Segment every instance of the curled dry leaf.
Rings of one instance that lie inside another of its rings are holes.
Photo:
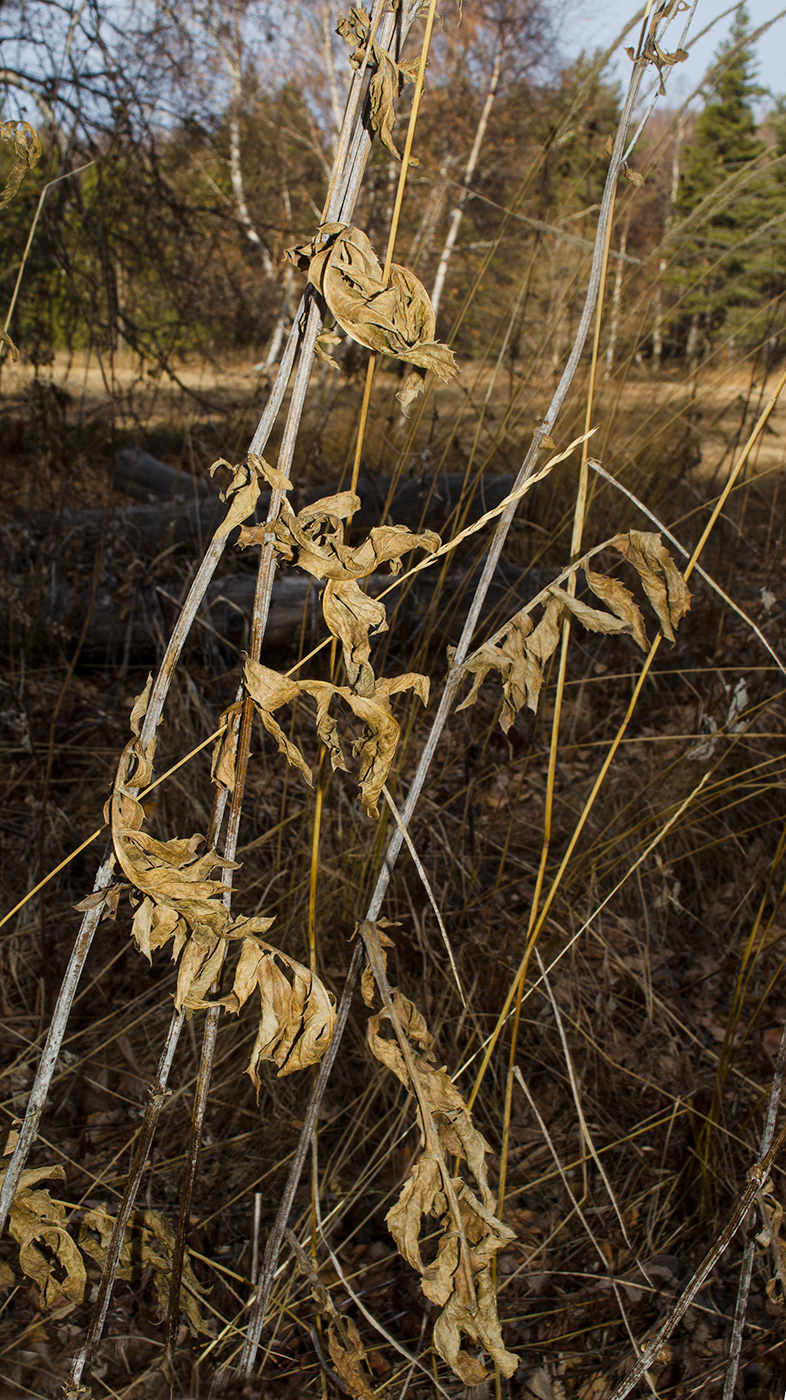
[[[258,1093],[262,1086],[258,1068],[263,1061],[272,1061],[277,1065],[280,1077],[319,1062],[331,1040],[335,1018],[335,999],[311,971],[285,954],[256,938],[244,938],[236,970],[232,992],[219,1003],[229,1012],[237,1014],[255,990],[259,990],[261,1003],[259,1030],[247,1070]]]
[[[231,792],[234,788],[236,755],[242,708],[240,704],[233,704],[221,715],[221,722],[225,726],[214,747],[211,765],[211,780],[219,786]]]
[[[513,1231],[495,1216],[496,1202],[489,1183],[485,1158],[490,1148],[475,1127],[465,1101],[444,1067],[435,1068],[431,1034],[421,1013],[398,989],[390,989],[387,978],[387,949],[392,946],[390,938],[368,921],[359,927],[368,958],[362,986],[367,1002],[376,983],[384,1008],[369,1020],[367,1039],[371,1052],[415,1095],[422,1152],[386,1221],[400,1253],[421,1277],[422,1292],[441,1310],[434,1327],[434,1348],[466,1386],[480,1385],[488,1374],[484,1364],[461,1345],[465,1336],[484,1350],[507,1377],[518,1367],[518,1358],[504,1348],[491,1272],[494,1253],[515,1237]],[[441,1235],[433,1263],[424,1261],[421,1240],[433,1231],[429,1216],[441,1221]],[[463,1164],[474,1186],[461,1175],[453,1178],[450,1163],[455,1157]],[[393,1028],[394,1039],[382,1033],[384,1026]]]
[[[529,618],[521,614],[515,615],[498,644],[488,643],[480,648],[464,663],[463,670],[474,675],[472,688],[458,709],[462,710],[474,704],[481,684],[491,670],[498,671],[502,680],[503,706],[499,724],[507,734],[516,715],[525,703],[531,710],[536,711],[544,677],[544,668],[559,643],[559,623],[562,613],[562,605],[559,599],[549,598],[541,620],[535,629]]]
[[[348,15],[339,22],[336,31],[349,44],[354,46],[349,61],[354,70],[359,70],[367,57],[367,66],[374,71],[369,84],[369,100],[372,129],[378,133],[384,145],[398,159],[402,159],[392,138],[392,129],[395,119],[395,104],[404,85],[416,79],[418,71],[418,59],[398,64],[376,40],[371,40],[370,49],[371,18],[363,6],[353,6]],[[410,165],[416,165],[418,161],[410,160]]]
[[[453,352],[445,345],[435,340],[436,320],[433,308],[423,284],[403,266],[392,264],[388,283],[383,280],[383,270],[365,233],[360,229],[338,223],[323,224],[313,242],[291,249],[288,255],[295,265],[308,268],[309,279],[322,294],[335,320],[350,337],[373,351],[402,359],[415,367],[397,398],[405,409],[422,390],[429,369],[446,381],[454,377],[458,371]]]
[[[7,121],[0,124],[0,139],[14,143],[15,159],[0,196],[0,210],[9,204],[17,192],[26,173],[36,165],[42,154],[41,142],[35,129],[26,121]]]
[[[675,641],[675,630],[690,608],[691,596],[689,589],[658,533],[632,530],[614,537],[612,545],[638,572],[644,590],[658,617],[664,636],[671,642]]]
[[[589,631],[610,634],[629,634],[643,651],[648,645],[642,615],[631,593],[620,580],[591,570],[586,563],[582,566],[589,588],[609,611],[594,609],[559,586],[550,587],[543,615],[534,631],[529,617],[520,613],[513,618],[496,641],[488,641],[463,662],[462,671],[473,676],[471,690],[457,709],[462,711],[475,703],[481,685],[491,670],[500,674],[504,699],[499,723],[506,733],[524,704],[536,712],[544,677],[544,668],[558,646],[561,620],[566,612]],[[675,628],[690,606],[690,591],[658,534],[631,531],[608,542],[638,571],[643,587],[658,616],[664,635],[673,642]]]
[[[261,457],[250,453],[246,462],[233,466],[223,458],[217,459],[208,470],[213,478],[220,469],[232,473],[229,483],[220,492],[220,499],[228,503],[229,508],[225,517],[215,532],[219,538],[229,534],[232,529],[246,521],[256,508],[260,492],[260,479],[264,479],[276,489],[286,489],[292,484],[283,474],[272,468]]]
[[[229,943],[242,943],[233,993],[220,1004],[238,1012],[255,985],[259,988],[261,1001],[259,1032],[248,1072],[259,1089],[258,1065],[265,1059],[273,1060],[283,1074],[319,1061],[329,1041],[333,1024],[332,1002],[323,985],[299,964],[258,939],[272,925],[272,918],[233,916],[223,902],[224,882],[213,877],[214,870],[240,868],[211,849],[199,854],[204,839],[199,835],[162,843],[143,831],[144,811],[136,793],[151,780],[155,740],[143,747],[141,729],[149,695],[149,684],[132,711],[133,738],[121,758],[108,811],[117,859],[132,887],[140,894],[131,930],[138,948],[151,961],[153,950],[173,942],[173,960],[179,960],[175,1000],[176,1009],[198,1010],[213,1004],[205,999],[220,975]],[[282,964],[292,978],[291,985],[278,964]]]
[[[351,547],[344,542],[343,522],[359,508],[360,499],[349,491],[318,500],[296,514],[285,500],[279,518],[272,526],[277,548],[283,558],[301,567],[317,579],[327,581],[322,600],[324,618],[330,631],[341,643],[350,686],[361,695],[373,698],[376,684],[370,662],[370,633],[387,630],[385,606],[364,593],[357,583],[388,563],[393,574],[400,572],[403,555],[418,547],[432,553],[440,546],[440,537],[432,531],[412,532],[407,527],[393,525],[374,527],[359,545]],[[271,527],[244,527],[239,540],[241,546],[260,542]],[[296,756],[287,752],[285,738],[276,727],[269,730],[291,763],[301,766]],[[294,698],[294,691],[287,695],[285,687],[277,704]],[[269,713],[278,705],[266,706]]]
[[[359,759],[359,783],[362,806],[366,815],[378,817],[378,799],[386,782],[398,744],[400,727],[391,710],[390,696],[411,690],[426,704],[429,692],[429,678],[414,672],[389,679],[375,681],[372,695],[360,695],[350,688],[319,681],[294,681],[248,658],[245,669],[245,684],[265,727],[277,743],[279,750],[311,786],[312,776],[311,769],[301,751],[286,735],[274,717],[274,711],[301,696],[308,696],[316,701],[316,731],[328,750],[333,770],[347,768],[337,722],[329,710],[335,699],[342,700],[364,725],[363,731],[353,745],[353,755]]]
[[[387,630],[386,607],[363,592],[356,580],[341,582],[329,580],[325,588],[322,600],[323,614],[329,630],[333,636],[341,640],[345,665],[349,682],[360,694],[369,695],[374,692],[374,673],[370,663],[370,631],[381,632]]]
[[[129,1282],[148,1268],[152,1271],[159,1313],[162,1318],[167,1314],[175,1236],[171,1225],[160,1212],[150,1209],[131,1212],[120,1250],[117,1278]],[[79,1231],[79,1247],[83,1253],[103,1267],[115,1222],[105,1206],[86,1211]],[[199,1284],[187,1254],[183,1264],[181,1298],[181,1307],[193,1333],[211,1335],[211,1329],[202,1315],[199,1301],[209,1291]],[[139,1240],[139,1249],[132,1248],[135,1238]]]
[[[685,61],[689,58],[687,51],[679,49],[672,53],[665,52],[656,41],[656,32],[663,19],[688,8],[684,0],[670,0],[666,7],[657,6],[653,8],[646,41],[642,50],[642,57],[652,62],[658,70],[660,95],[665,95],[665,87],[663,79],[663,69]]]
[[[349,1394],[356,1400],[375,1400],[375,1392],[371,1389],[363,1369],[368,1363],[368,1357],[354,1320],[350,1317],[343,1318],[337,1313],[331,1318],[328,1328],[328,1349],[337,1373],[343,1382]]]
[[[13,1198],[8,1219],[8,1231],[19,1247],[19,1265],[31,1283],[36,1306],[46,1311],[62,1303],[81,1303],[87,1281],[85,1265],[77,1245],[68,1233],[65,1208],[51,1199],[48,1189],[34,1189],[41,1180],[65,1181],[65,1172],[59,1165],[23,1170]],[[4,1169],[0,1174],[0,1185],[6,1174]]]
[[[0,343],[6,345],[9,349],[12,361],[14,362],[18,361],[19,355],[18,349],[12,340],[9,334],[4,330],[0,328]]]
[[[628,181],[638,188],[643,187],[646,183],[644,175],[640,172],[633,169],[627,162],[623,162],[621,169],[622,176]]]
[[[293,1232],[287,1228],[285,1236],[301,1271],[307,1279],[313,1296],[321,1312],[329,1318],[328,1333],[328,1350],[336,1370],[348,1393],[356,1400],[374,1400],[374,1395],[363,1368],[368,1362],[367,1354],[354,1321],[349,1317],[339,1313],[326,1287]]]

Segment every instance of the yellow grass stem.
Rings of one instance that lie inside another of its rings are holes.
[[[533,949],[542,930],[578,841],[635,710],[644,683],[659,648],[663,635],[659,633],[654,639],[639,675],[625,714],[594,783],[554,878],[541,914],[527,938],[524,953],[485,1051],[469,1101],[470,1107],[477,1096],[501,1031],[507,1019],[520,979],[525,979]],[[696,565],[724,505],[782,393],[786,383],[785,368],[749,436],[730,474],[698,543],[685,570],[685,578],[689,577]]]
[[[106,823],[103,823],[29,891],[0,921],[0,929],[35,896],[45,885],[65,868],[106,829]],[[158,777],[146,788],[139,793],[139,798],[143,799],[161,783],[171,776],[224,733],[225,725],[221,725],[219,728]]]
[[[571,563],[580,555],[585,520],[589,472],[588,459],[594,395],[607,272],[616,194],[614,190],[604,243],[602,267],[596,308],[591,365],[587,397],[578,492],[574,512],[571,546]],[[527,932],[527,947],[530,943],[533,925],[537,916],[551,839],[559,733],[564,694],[571,621],[566,614],[563,620],[560,659],[549,752],[542,844],[538,872]],[[504,1109],[498,1209],[501,1218],[504,1205],[512,1102],[513,1074],[516,1062],[518,1035],[521,1008],[526,972],[522,971],[516,985],[514,1018],[511,1034]],[[575,572],[567,580],[567,590],[575,595]],[[496,1256],[492,1267],[496,1286]],[[497,1390],[500,1383],[497,1374]]]

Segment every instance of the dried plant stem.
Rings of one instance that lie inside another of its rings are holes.
[[[170,1380],[174,1381],[174,1360],[179,1325],[180,1297],[187,1235],[190,1223],[190,1210],[199,1164],[201,1143],[208,1100],[221,1006],[213,1006],[206,1013],[199,1070],[194,1100],[188,1157],[181,1193],[181,1202],[172,1258],[172,1266],[166,1325],[165,1370]]]
[[[654,639],[640,672],[625,714],[597,776],[553,880],[545,904],[527,940],[524,953],[487,1047],[478,1073],[472,1101],[483,1079],[502,1028],[508,1016],[519,978],[526,975],[532,951],[548,915],[579,838],[635,710],[642,687],[657,653],[662,637],[659,633]],[[729,495],[779,398],[786,383],[785,369],[740,454],[685,570],[686,580],[697,564],[700,555]]]
[[[575,504],[571,545],[571,561],[580,554],[586,511],[589,478],[588,454],[606,280],[616,195],[616,185],[612,193],[610,213],[607,223],[595,317],[592,354],[587,396],[578,493]],[[549,751],[541,853],[535,892],[529,915],[528,938],[537,915],[551,840],[557,759],[570,634],[570,616],[563,616],[560,655]],[[527,970],[523,970],[516,987],[515,1009],[509,1049],[509,1064],[503,1120],[498,1213],[502,1219],[510,1135],[510,1117],[512,1109],[512,1071],[516,1062],[522,998]],[[568,576],[567,591],[575,596],[576,570]],[[496,1370],[495,1379],[498,1400],[501,1394],[500,1374]],[[495,1256],[492,1267],[495,1286],[497,1275],[497,1260]],[[473,1103],[478,1084],[474,1087],[469,1103]]]
[[[251,1378],[279,1256],[280,1249],[312,1137],[322,1099],[337,1055],[363,959],[363,948],[359,939],[355,945],[342,998],[337,1009],[335,1025],[331,1042],[319,1066],[316,1078],[305,1112],[299,1140],[282,1193],[281,1204],[268,1237],[249,1324],[237,1369],[239,1376],[244,1379]],[[217,1389],[221,1389],[220,1379]]]
[[[168,1079],[186,1013],[182,1011],[173,1015],[159,1062],[157,1076],[150,1090],[150,1099],[142,1125],[132,1165],[116,1217],[102,1272],[98,1294],[85,1341],[73,1361],[66,1390],[66,1400],[75,1400],[79,1393],[83,1370],[102,1331],[111,1298],[111,1293],[129,1218],[134,1205],[162,1109],[169,1094],[167,1087]]]
[[[612,198],[622,165],[622,154],[646,62],[637,59],[633,70],[612,154],[599,216],[599,224],[585,304],[568,361],[543,421],[534,436],[515,483],[513,497],[498,518],[483,573],[479,581],[455,655],[454,668],[449,675],[400,818],[404,829],[410,824],[443,731],[461,683],[460,665],[468,654],[472,638],[518,504],[534,474],[543,436],[550,435],[579,365],[594,312],[599,287],[605,239]],[[330,1046],[320,1065],[280,1206],[268,1240],[246,1340],[238,1368],[244,1380],[252,1374],[283,1235],[286,1228],[317,1115],[345,1027],[351,1001],[358,979],[362,961],[357,944],[348,971]],[[367,921],[376,921],[404,839],[401,828],[397,826],[389,843],[366,916]]]
[[[558,1173],[571,1203],[572,1207],[585,1230],[599,1257],[603,1269],[608,1271],[608,1264],[600,1244],[582,1208],[583,1202],[578,1200],[571,1186],[565,1170],[551,1136],[527,1084],[518,1066],[514,1066],[513,1073],[524,1093],[550,1151]],[[609,1280],[626,1330],[633,1346],[638,1349],[626,1312],[619,1283],[609,1272]],[[556,1017],[561,1036],[563,1035],[559,1014],[553,998],[551,1003]],[[612,1194],[611,1198],[616,1210],[616,1203]]]
[[[734,1400],[738,1372],[743,1338],[756,1244],[755,1239],[751,1237],[746,1243],[741,1265],[729,1352],[728,1365],[721,1400]],[[750,1230],[750,1222],[746,1226]]]
[[[68,1018],[94,935],[104,908],[100,905],[85,913],[71,954],[58,997],[17,1142],[0,1190],[0,1231],[4,1228],[18,1183],[30,1150],[36,1138],[40,1119],[44,1108],[66,1030]],[[114,855],[110,850],[105,857],[98,871],[94,885],[95,891],[108,887],[115,866]]]
[[[103,909],[102,905],[85,912],[58,995],[49,1031],[26,1109],[23,1125],[0,1192],[0,1232],[4,1228],[14,1193],[36,1135],[80,979]],[[227,536],[219,525],[197,573],[177,623],[152,690],[141,733],[141,742],[144,747],[154,738],[173,675],[191,626],[226,545]],[[263,445],[267,441],[284,397],[294,358],[299,331],[293,326],[269,401],[255,436]],[[114,856],[107,855],[98,870],[92,892],[97,893],[108,888],[114,867]]]
[[[16,304],[22,280],[39,219],[48,191],[54,186],[79,174],[92,167],[96,162],[92,160],[51,180],[42,187],[35,213],[29,231],[3,327],[3,331],[7,334]],[[0,350],[0,369],[4,362],[8,351],[5,343]]]
[[[612,1393],[609,1400],[625,1400],[638,1381],[646,1374],[664,1344],[669,1338],[744,1221],[759,1192],[769,1177],[776,1158],[786,1139],[786,1125],[783,1126],[773,1144],[760,1160],[749,1170],[747,1184],[736,1205],[728,1222],[694,1273],[685,1289],[625,1379]]]
[[[409,1364],[410,1370],[417,1369],[426,1376],[431,1387],[446,1400],[452,1400],[452,1392],[448,1390],[439,1382],[434,1373],[421,1362],[418,1356],[413,1356],[374,1316],[364,1304],[361,1297],[356,1293],[343,1271],[340,1261],[332,1250],[319,1220],[320,1237],[344,1290],[366,1320],[380,1336],[384,1338]],[[406,1384],[398,1400],[402,1400],[406,1390]]]

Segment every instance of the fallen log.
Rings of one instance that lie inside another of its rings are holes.
[[[69,509],[36,517],[31,527],[35,536],[54,534],[60,542],[75,545],[80,537],[93,547],[108,534],[123,533],[142,557],[150,557],[170,547],[200,548],[211,536],[226,510],[211,480],[206,489],[188,499],[182,496],[159,503],[106,508]],[[392,476],[364,476],[357,486],[362,505],[353,520],[353,529],[367,530],[384,521],[405,525],[414,530],[428,528],[443,534],[456,530],[500,503],[512,488],[514,477],[508,474],[477,479],[468,485],[462,473],[447,473],[441,476],[422,476],[397,480],[391,494]],[[291,497],[295,510],[340,490],[338,482],[327,485],[307,484],[294,490]],[[271,493],[262,491],[254,520],[260,522],[266,518]]]
[[[150,577],[129,588],[129,580],[105,576],[95,591],[86,577],[76,582],[62,577],[37,607],[39,629],[69,650],[75,638],[84,633],[81,656],[102,665],[145,664],[161,657],[188,588],[188,579],[181,573],[162,582]],[[392,634],[405,639],[408,652],[423,630],[431,645],[442,647],[458,640],[480,570],[455,570],[443,581],[437,566],[392,593],[386,603]],[[202,662],[221,669],[247,648],[256,581],[253,573],[238,572],[211,582],[189,644]],[[320,605],[321,585],[310,576],[296,570],[279,571],[276,576],[263,648],[266,653],[302,646],[308,651],[328,636]],[[548,582],[541,569],[525,575],[513,565],[499,565],[484,609],[484,632],[501,623]],[[367,581],[369,594],[377,595],[391,584],[391,574],[381,570]]]
[[[208,490],[209,479],[199,478],[165,464],[138,446],[132,445],[116,451],[110,471],[110,478],[113,489],[121,491],[138,499],[149,501],[153,499],[163,500],[192,499]]]

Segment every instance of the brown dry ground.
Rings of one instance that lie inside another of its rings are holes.
[[[783,892],[784,678],[745,623],[700,583],[675,648],[662,647],[622,748],[580,840],[540,944],[547,964],[561,955],[547,989],[528,984],[517,1059],[542,1119],[514,1089],[505,1216],[519,1237],[500,1257],[500,1309],[507,1343],[521,1358],[509,1395],[602,1400],[630,1364],[632,1335],[644,1341],[721,1227],[755,1157],[786,1004]],[[428,900],[411,864],[401,863],[384,912],[400,921],[392,978],[425,1012],[450,1071],[468,1063],[493,1025],[519,960],[541,851],[554,673],[537,718],[524,712],[506,737],[497,726],[498,688],[488,683],[477,706],[451,720],[412,832],[440,905],[467,998],[462,1007]],[[201,473],[217,455],[240,460],[264,400],[264,379],[246,367],[180,366],[177,385],[142,373],[116,357],[110,376],[93,363],[57,361],[50,379],[5,366],[0,403],[2,527],[14,547],[38,511],[122,501],[107,486],[113,446],[133,440],[172,464]],[[0,701],[2,912],[97,828],[145,666],[74,657],[75,639],[40,636],[6,575]],[[63,1166],[66,1180],[50,1185],[76,1238],[87,1208],[115,1210],[171,1008],[173,969],[163,957],[148,967],[130,947],[128,904],[95,941],[33,1162]],[[320,1120],[320,1204],[346,1278],[385,1331],[373,1330],[320,1247],[318,1265],[338,1307],[359,1323],[375,1394],[401,1396],[408,1368],[385,1334],[412,1350],[428,1343],[430,1317],[414,1278],[394,1253],[383,1221],[413,1160],[412,1105],[367,1057],[362,1006],[355,1007]],[[272,1220],[305,1100],[303,1080],[268,1078],[258,1102],[243,1071],[256,1030],[252,1013],[223,1022],[189,1237],[205,1332],[193,1336],[183,1319],[175,1394],[207,1394],[212,1355],[227,1356],[250,1289],[257,1195],[261,1244]],[[637,371],[599,391],[593,452],[690,544],[769,388],[741,367],[689,384],[677,373],[656,381]],[[431,394],[411,430],[394,405],[395,376],[382,375],[366,439],[365,462],[381,471],[514,471],[552,385],[467,367],[460,380]],[[71,906],[90,889],[101,842],[94,843],[0,930],[2,1129],[23,1111],[52,1003],[78,922]],[[293,955],[304,958],[313,798],[258,734],[241,839],[238,909],[276,914],[275,939]],[[783,475],[786,408],[779,407],[703,560],[784,656]],[[548,873],[554,874],[630,695],[639,662],[628,640],[574,635],[569,662]],[[351,776],[335,774],[326,789],[318,893],[319,963],[328,986],[341,993],[353,923],[363,912],[383,848],[383,831],[360,815]],[[0,1366],[10,1396],[55,1397],[89,1315],[89,1300],[41,1307],[8,1239],[1,1249],[17,1280],[1,1293]],[[129,1277],[118,1285],[93,1377],[94,1395],[140,1400],[169,1394],[159,1368],[163,1335],[155,1268],[138,1247]],[[733,1243],[652,1371],[660,1397],[721,1396],[742,1246]],[[305,1280],[288,1263],[275,1292],[262,1392],[273,1399],[338,1393],[316,1362],[317,1311]],[[784,1302],[771,1247],[757,1244],[738,1395],[780,1400],[785,1385]],[[337,481],[350,458],[362,379],[319,369],[294,475]],[[194,1016],[180,1051],[141,1204],[175,1221],[202,1029]],[[160,764],[176,760],[211,732],[238,682],[232,664],[189,652],[162,726]],[[512,558],[559,569],[567,560],[575,469],[567,467],[526,504],[512,540]],[[212,796],[204,753],[159,789],[148,816],[156,836],[205,831]],[[428,618],[410,634],[380,639],[380,670],[428,669],[439,685],[445,652],[428,644]],[[503,1135],[508,1042],[504,1035],[476,1103],[475,1116],[498,1161]],[[589,544],[644,520],[605,492],[596,498],[585,537]],[[403,795],[425,732],[420,715],[408,709],[394,791]],[[655,851],[635,863],[706,774],[707,782]],[[581,394],[560,425],[560,447],[581,427]],[[310,1198],[299,1193],[294,1228],[307,1240]],[[407,1394],[433,1395],[433,1384],[415,1371]],[[43,588],[54,564],[43,550],[38,563]],[[784,1200],[784,1174],[777,1170],[773,1200]],[[442,1367],[438,1373],[451,1395],[463,1394]]]

